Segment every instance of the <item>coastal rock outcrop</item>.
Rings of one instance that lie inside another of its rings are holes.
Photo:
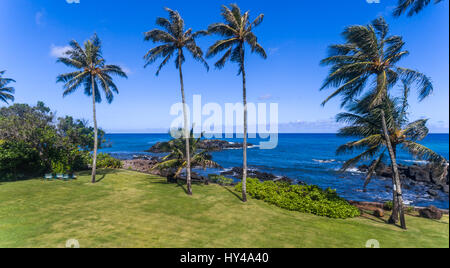
[[[399,170],[400,176],[404,185],[405,189],[408,189],[415,185],[423,185],[429,188],[427,192],[429,195],[435,197],[439,195],[437,191],[441,191],[449,195],[449,167],[448,163],[446,167],[443,171],[435,169],[432,164],[422,165],[415,164],[410,166],[399,165]],[[391,167],[382,163],[375,172],[377,176],[381,177],[390,178],[394,175]],[[368,172],[369,168],[365,164],[357,169],[362,172]]]
[[[248,169],[248,174],[247,174],[249,178],[257,178],[262,181],[271,181],[284,182],[293,183],[294,181],[294,180],[287,177],[280,177],[270,173],[262,172],[252,169]],[[227,176],[231,176],[237,178],[242,178],[243,174],[243,168],[237,167],[235,167],[230,170],[222,172],[221,175]],[[296,181],[299,184],[305,184],[302,182]]]
[[[419,215],[424,218],[437,220],[441,220],[443,216],[443,214],[440,210],[433,206],[429,206],[431,207],[420,209],[419,211]]]
[[[197,144],[198,149],[213,152],[221,151],[229,149],[239,149],[243,148],[243,144],[241,143],[234,143],[226,141],[220,140],[202,140]],[[171,152],[167,149],[168,147],[168,142],[159,142],[149,149],[147,152],[154,153],[167,153]],[[254,145],[252,144],[248,144],[248,147],[252,147]]]

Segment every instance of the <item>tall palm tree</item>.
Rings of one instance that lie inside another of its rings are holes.
[[[395,159],[397,156],[397,148],[400,146],[406,151],[418,159],[422,160],[426,160],[434,164],[436,168],[443,169],[446,159],[428,148],[418,143],[428,135],[429,131],[426,126],[427,120],[418,120],[409,124],[407,115],[409,87],[406,82],[404,85],[404,93],[402,98],[389,98],[382,104],[375,108],[369,109],[372,96],[366,96],[362,101],[354,101],[347,106],[349,113],[342,113],[337,116],[338,122],[350,124],[339,131],[339,136],[350,137],[359,137],[359,140],[349,142],[339,147],[336,154],[343,154],[363,151],[355,157],[345,162],[341,170],[345,172],[348,168],[353,167],[362,161],[374,159],[368,170],[364,185],[364,190],[370,182],[375,171],[385,159],[385,154],[388,150],[388,145],[384,137],[383,120],[382,112],[384,112],[386,120],[385,124],[390,134],[389,139],[390,145],[393,149]],[[392,214],[391,223],[397,216],[398,208]],[[399,190],[401,194],[401,184]]]
[[[399,0],[396,8],[394,11],[394,16],[398,17],[402,15],[403,13],[407,12],[407,16],[411,17],[412,16],[419,13],[420,12],[433,1],[431,0]],[[433,0],[434,4],[438,4],[444,0]]]
[[[96,170],[98,143],[98,131],[96,115],[96,103],[102,103],[102,97],[101,92],[102,90],[108,103],[112,103],[114,97],[114,93],[119,94],[118,87],[114,84],[112,76],[127,78],[126,74],[118,65],[106,65],[101,50],[101,42],[96,33],[92,38],[84,43],[84,48],[80,46],[76,40],[70,42],[70,49],[66,52],[64,57],[59,57],[58,62],[62,63],[69,67],[77,69],[78,70],[70,73],[62,74],[57,77],[57,82],[64,83],[64,91],[63,96],[65,97],[73,93],[82,86],[86,95],[92,98],[94,130],[94,147],[92,167],[92,183],[96,183]]]
[[[0,71],[0,101],[7,103],[9,102],[7,101],[14,101],[14,97],[13,95],[15,91],[13,87],[8,87],[8,84],[12,83],[10,82],[15,82],[13,79],[5,78],[2,77],[6,71]]]
[[[171,152],[167,156],[162,159],[164,160],[153,168],[156,169],[165,170],[170,169],[174,169],[176,170],[174,178],[178,178],[182,172],[187,166],[187,160],[188,158],[186,154],[187,151],[185,147],[186,145],[184,138],[179,138],[171,141],[164,145],[166,149]],[[191,163],[192,167],[202,167],[203,169],[210,168],[222,168],[220,165],[212,160],[212,156],[209,154],[207,150],[199,150],[198,147],[203,135],[195,139],[194,132],[193,128],[190,132],[189,143],[190,148],[189,148]],[[181,129],[178,131],[181,133],[185,133],[185,130]]]
[[[178,12],[165,7],[165,9],[169,14],[169,19],[163,18],[157,18],[156,24],[165,30],[155,29],[145,33],[145,41],[153,41],[153,43],[162,43],[162,44],[148,51],[144,58],[146,62],[145,67],[155,62],[157,59],[162,58],[163,60],[158,69],[156,75],[159,75],[161,70],[175,54],[175,65],[179,72],[184,119],[184,135],[186,146],[185,145],[187,160],[186,169],[188,194],[192,196],[191,175],[191,164],[189,138],[189,131],[186,100],[185,96],[183,74],[182,69],[182,65],[185,61],[184,50],[185,49],[191,54],[194,59],[204,64],[204,65],[209,71],[209,67],[203,57],[203,51],[196,45],[196,38],[201,35],[206,35],[206,31],[199,31],[194,33],[192,29],[185,30],[185,25],[184,21]]]
[[[257,36],[253,33],[253,29],[258,26],[263,22],[264,14],[259,15],[255,20],[251,21],[249,11],[242,14],[240,9],[236,4],[232,4],[231,9],[222,5],[222,17],[226,23],[216,23],[209,26],[208,31],[211,34],[216,34],[226,38],[218,41],[208,49],[207,58],[213,57],[222,52],[224,53],[220,60],[214,65],[219,69],[223,68],[228,60],[237,63],[239,66],[238,76],[242,74],[243,84],[244,125],[243,160],[243,177],[242,181],[243,201],[247,201],[246,187],[247,171],[247,129],[248,125],[247,110],[247,96],[246,81],[245,58],[245,45],[248,44],[252,52],[256,53],[266,60],[267,54],[263,48],[258,42]]]
[[[398,62],[410,53],[402,49],[405,44],[400,36],[389,36],[389,27],[384,18],[380,17],[373,21],[370,25],[364,26],[359,25],[347,27],[343,33],[346,43],[330,46],[330,56],[321,61],[323,65],[330,66],[330,73],[322,86],[321,90],[331,87],[338,89],[324,101],[323,105],[336,96],[342,96],[342,108],[367,90],[371,97],[368,107],[373,108],[383,103],[388,97],[388,92],[400,80],[406,81],[410,84],[414,83],[418,90],[420,101],[432,93],[433,87],[430,79],[421,72],[397,66]],[[395,199],[398,200],[400,210],[404,208],[400,188],[400,179],[394,151],[390,143],[388,131],[383,131],[394,171],[393,181],[397,190]],[[381,109],[381,124],[386,120]],[[405,227],[402,210],[401,213],[402,228]],[[382,127],[387,130],[387,126]]]

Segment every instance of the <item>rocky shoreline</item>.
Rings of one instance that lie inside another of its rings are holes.
[[[205,150],[211,152],[215,152],[232,149],[242,149],[244,144],[240,143],[234,143],[226,141],[220,140],[200,140],[197,146],[199,150]],[[168,146],[169,142],[159,142],[156,144],[148,150],[146,152],[154,153],[158,154],[163,153],[169,153]],[[252,144],[248,144],[248,147],[253,147],[254,145]]]
[[[427,194],[433,199],[440,199],[444,195],[448,196],[449,182],[449,169],[448,164],[444,174],[437,174],[431,165],[419,165],[415,164],[410,166],[400,165],[399,169],[404,189],[416,191],[419,196]],[[126,160],[122,161],[124,169],[131,170],[163,177],[167,177],[169,181],[174,181],[173,174],[176,172],[172,170],[164,171],[152,168],[161,161],[161,157],[141,155],[136,155],[133,160]],[[289,183],[307,184],[303,182],[289,177],[277,176],[271,173],[263,172],[250,168],[248,171],[248,177],[253,178],[257,178],[263,181],[281,181]],[[374,175],[381,179],[390,180],[392,176],[392,171],[390,166],[385,165],[381,165],[376,171]],[[220,175],[231,178],[240,179],[244,173],[242,167],[235,167],[228,170],[222,171]],[[208,178],[193,172],[192,177],[193,181],[208,183]],[[363,173],[367,173],[369,167],[365,166],[361,166],[357,169]],[[389,183],[387,183],[385,191],[389,193],[393,190]],[[372,207],[382,208],[383,204],[379,204],[375,207],[372,202]],[[361,175],[361,188],[364,179],[365,175]],[[448,214],[448,211],[442,209],[443,213]],[[368,203],[366,202],[357,202],[360,203]]]
[[[430,196],[435,197],[439,196],[439,190],[447,195],[449,194],[449,165],[445,168],[443,174],[442,171],[437,171],[431,164],[423,165],[415,164],[411,166],[399,165],[399,171],[403,186],[406,190],[418,185],[424,186],[428,188],[427,192]],[[382,163],[375,172],[375,176],[386,178],[392,178],[393,174],[392,168]],[[369,167],[364,165],[357,168],[361,172],[368,173]]]

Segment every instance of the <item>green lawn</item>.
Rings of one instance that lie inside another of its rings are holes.
[[[194,185],[194,197],[188,197],[181,186],[166,184],[163,179],[148,175],[127,171],[105,171],[100,171],[100,182],[94,185],[89,182],[89,176],[81,176],[77,181],[71,182],[33,180],[7,183],[0,183],[0,247],[64,247],[67,239],[77,239],[82,247],[246,247],[364,247],[367,240],[376,238],[383,247],[449,247],[449,234],[448,215],[441,221],[433,221],[408,216],[409,231],[404,231],[394,226],[387,225],[381,220],[368,216],[346,220],[336,220],[283,210],[260,201],[250,200],[247,204],[243,204],[232,190],[215,185],[206,186]]]

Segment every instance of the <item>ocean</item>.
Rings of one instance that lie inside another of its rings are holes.
[[[334,134],[280,134],[277,148],[270,150],[262,150],[257,147],[249,148],[248,153],[248,164],[250,169],[256,169],[262,172],[268,172],[278,176],[285,176],[322,187],[336,189],[339,195],[349,200],[364,201],[384,202],[392,199],[392,194],[389,188],[392,184],[391,179],[381,178],[374,179],[368,187],[368,191],[363,193],[364,176],[365,174],[358,172],[356,168],[344,173],[338,172],[345,160],[350,159],[351,155],[343,155],[337,156],[335,152],[338,146],[353,139],[339,137]],[[171,137],[167,134],[107,134],[106,138],[108,146],[100,151],[111,154],[120,159],[131,159],[136,155],[153,155],[144,152],[158,142],[170,141]],[[420,186],[415,186],[411,189],[404,191],[405,203],[417,206],[426,206],[433,205],[443,209],[449,209],[449,195],[442,194],[437,198],[433,198]],[[226,169],[242,166],[242,150],[227,150],[212,153],[213,159]],[[449,159],[449,134],[431,134],[421,143]],[[410,165],[416,163],[424,163],[413,158],[401,149],[398,153],[399,163]],[[221,171],[209,169],[205,171],[195,170],[201,174],[206,175],[212,173],[216,174]],[[248,139],[251,144],[259,144],[260,139]],[[242,142],[241,139],[226,139],[231,142]]]

